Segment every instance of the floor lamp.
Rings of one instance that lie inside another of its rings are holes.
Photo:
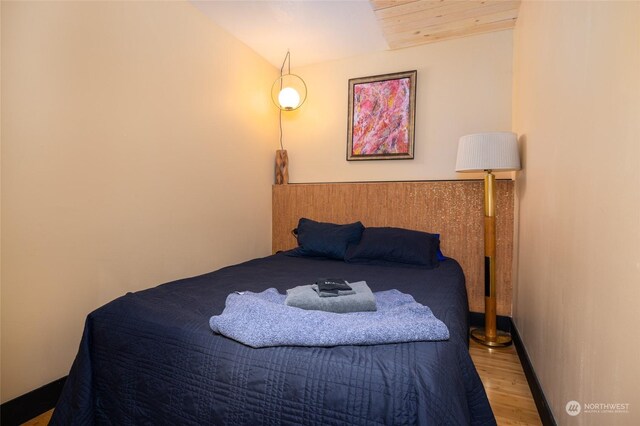
[[[484,220],[485,286],[485,327],[472,330],[471,337],[476,341],[484,345],[492,347],[503,347],[511,344],[511,336],[507,333],[497,330],[496,321],[496,233],[495,210],[496,203],[495,188],[495,176],[492,171],[520,170],[520,162],[516,134],[509,132],[493,132],[466,135],[460,138],[458,148],[456,166],[456,172],[474,172],[485,171],[484,184],[484,206],[485,216]]]

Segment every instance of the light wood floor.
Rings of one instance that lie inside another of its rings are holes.
[[[48,424],[53,412],[53,409],[52,409],[25,423],[21,426],[44,426],[48,425]]]
[[[470,345],[470,354],[482,380],[499,426],[524,425],[542,425],[516,351],[514,346],[497,349],[486,348],[472,341]],[[29,426],[40,426],[47,425],[52,414],[53,409],[23,424]]]
[[[512,345],[506,348],[487,348],[471,340],[470,347],[470,354],[483,383],[497,422],[499,426],[524,425],[541,425],[541,421],[531,394],[528,383],[521,366],[515,347]]]

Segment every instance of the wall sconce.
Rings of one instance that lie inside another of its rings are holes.
[[[511,344],[511,336],[507,333],[497,330],[496,314],[496,233],[495,210],[496,206],[495,185],[495,176],[492,171],[520,170],[520,162],[516,134],[511,132],[493,132],[467,135],[460,138],[457,153],[456,172],[468,172],[485,171],[484,184],[484,205],[485,209],[484,228],[485,260],[485,327],[472,330],[471,337],[476,341],[484,345],[492,347],[503,347]]]
[[[290,72],[290,52],[288,50],[280,70],[280,77],[274,81],[271,91],[271,97],[273,102],[279,109],[280,149],[276,151],[275,175],[275,184],[288,184],[288,156],[287,151],[283,148],[282,115],[282,111],[292,111],[300,108],[307,98],[307,88],[303,79],[297,75]],[[287,73],[283,74],[286,63],[287,65]]]
[[[290,52],[288,50],[280,70],[280,77],[274,81],[271,92],[272,100],[277,107],[281,110],[290,111],[297,109],[305,102],[307,95],[307,88],[303,79],[297,75],[290,72]],[[286,63],[287,65],[287,74],[282,74]]]

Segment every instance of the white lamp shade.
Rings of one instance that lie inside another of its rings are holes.
[[[306,84],[302,78],[294,74],[286,74],[277,78],[272,85],[271,96],[273,103],[282,110],[289,111],[297,109],[306,101],[307,95],[307,89]]]
[[[287,110],[291,110],[295,109],[299,106],[300,102],[300,96],[294,88],[290,87],[284,87],[280,92],[278,96],[278,100],[281,108]]]
[[[521,168],[518,150],[517,137],[515,133],[509,132],[491,132],[466,135],[460,138],[457,153],[456,172],[474,172],[488,170],[498,171],[513,170],[518,170]]]

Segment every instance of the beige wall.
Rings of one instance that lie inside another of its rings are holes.
[[[382,52],[294,69],[308,84],[308,101],[297,111],[283,114],[284,144],[289,153],[291,182],[318,182],[451,179],[474,177],[467,174],[457,176],[454,170],[458,139],[464,134],[487,131],[511,129],[512,76],[512,30],[498,32],[399,50]],[[348,79],[409,70],[418,70],[417,88],[415,160],[346,162]],[[295,51],[291,62],[295,67]]]
[[[278,70],[212,23],[186,2],[2,2],[2,330],[2,402],[66,375],[76,352],[86,313],[120,295],[182,277],[203,273],[221,266],[270,253],[270,189],[274,151],[277,146],[277,114],[269,99],[269,90]]]
[[[640,2],[526,2],[522,3],[515,34],[514,130],[522,136],[524,169],[517,181],[520,205],[518,285],[514,301],[514,318],[558,423],[562,425],[640,425],[638,311],[640,293]],[[583,404],[600,403],[630,404],[629,414],[581,414],[571,418],[564,409],[571,399]]]

